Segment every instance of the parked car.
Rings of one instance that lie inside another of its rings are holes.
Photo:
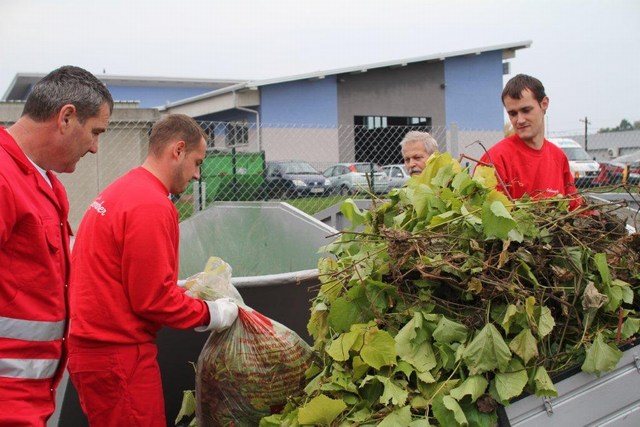
[[[622,183],[636,185],[640,184],[640,150],[633,153],[617,157],[606,162],[600,162],[599,174],[594,181],[594,184],[603,186],[620,184]]]
[[[266,170],[264,184],[264,193],[266,198],[278,198],[282,199],[295,197],[328,194],[331,188],[331,182],[312,166],[308,162],[297,160],[289,160],[285,161],[270,161],[266,162]]]
[[[396,188],[403,186],[410,177],[410,175],[402,164],[394,164],[390,165],[386,165],[382,167],[389,179],[389,189]]]
[[[330,180],[333,191],[342,195],[349,195],[361,192],[370,192],[369,181],[373,184],[374,193],[384,193],[388,190],[389,184],[389,179],[383,169],[377,164],[366,162],[357,162],[353,163],[339,163],[326,168],[322,175]]]
[[[576,187],[581,188],[586,188],[594,185],[594,181],[598,175],[599,171],[599,165],[585,150],[581,145],[572,139],[562,138],[551,138],[548,140],[561,148],[565,153],[568,159],[571,172],[574,177]]]

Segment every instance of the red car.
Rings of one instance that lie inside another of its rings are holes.
[[[622,183],[634,185],[640,184],[640,151],[612,159],[608,162],[600,162],[599,174],[594,180],[594,184],[602,186],[617,185]]]

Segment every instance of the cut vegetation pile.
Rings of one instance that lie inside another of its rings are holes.
[[[566,198],[511,201],[497,190],[493,169],[480,167],[473,178],[449,154],[432,155],[423,174],[389,195],[390,200],[363,212],[348,200],[341,209],[355,227],[324,248],[334,256],[320,260],[321,286],[314,301],[308,327],[322,363],[308,370],[305,394],[291,398],[283,413],[262,419],[261,425],[366,425],[397,426],[458,425],[489,426],[497,423],[496,409],[525,394],[557,396],[552,379],[573,366],[597,375],[613,370],[621,356],[620,346],[633,344],[640,325],[633,300],[638,298],[640,235],[626,235],[625,224],[614,215],[615,205],[587,205],[569,213]]]

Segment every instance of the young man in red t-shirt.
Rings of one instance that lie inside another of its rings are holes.
[[[481,158],[481,162],[492,165],[501,181],[498,188],[515,199],[520,198],[526,194],[535,198],[552,197],[558,195],[571,195],[577,193],[567,158],[562,150],[544,138],[544,117],[549,105],[549,99],[541,82],[536,78],[520,73],[508,81],[502,93],[502,101],[515,133],[497,143]],[[577,196],[570,199],[570,208],[574,209],[580,205],[581,199]]]

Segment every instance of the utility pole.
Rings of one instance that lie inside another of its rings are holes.
[[[587,146],[588,136],[587,132],[588,130],[588,125],[591,124],[588,120],[588,117],[587,119],[586,115],[584,119],[579,119],[580,122],[584,122],[585,127],[584,136],[584,148],[586,152],[587,150],[588,144]]]

